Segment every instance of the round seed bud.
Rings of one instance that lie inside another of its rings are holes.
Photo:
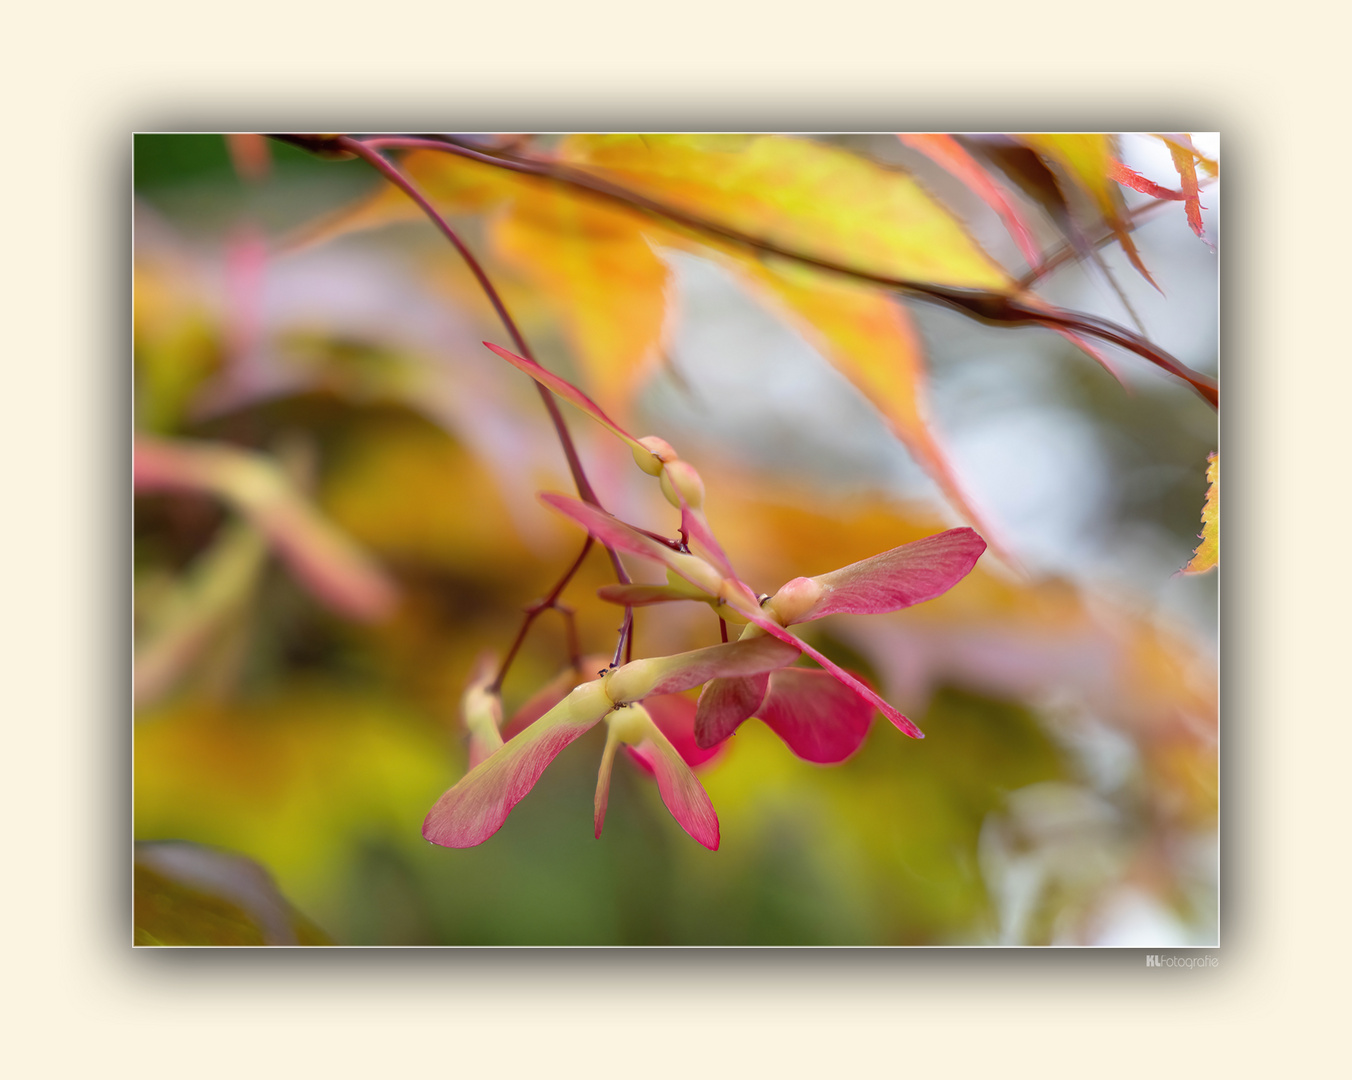
[[[802,621],[821,600],[824,593],[824,587],[812,578],[799,577],[788,582],[773,596],[761,606],[784,626]]]
[[[599,719],[613,707],[613,699],[609,697],[606,691],[606,680],[604,676],[576,686],[557,706],[550,710],[550,715],[560,709],[569,721],[580,721],[590,719]]]
[[[636,440],[648,453],[636,447],[632,451],[635,462],[646,474],[656,476],[660,474],[665,462],[678,460],[678,456],[669,443],[659,437],[649,436]]]
[[[705,492],[703,482],[696,470],[686,462],[679,460],[665,462],[660,478],[661,487],[664,495],[673,506],[680,507],[680,496],[684,497],[686,504],[693,510],[701,510],[704,502]]]
[[[659,475],[663,467],[661,460],[651,452],[640,446],[634,446],[632,450],[632,455],[635,462],[642,471],[651,476]]]

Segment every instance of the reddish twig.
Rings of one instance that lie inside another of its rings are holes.
[[[525,619],[495,678],[488,688],[491,693],[499,693],[506,676],[531,627],[540,614],[551,609],[560,611],[565,617],[569,641],[570,661],[575,669],[579,664],[580,654],[572,610],[558,603],[558,598],[579,569],[593,545],[594,539],[589,535],[576,559],[557,582],[545,598],[525,608]]]
[[[632,635],[633,613],[632,607],[626,607],[623,624],[619,631],[620,635],[611,664],[611,668],[619,667],[627,645],[632,646]],[[626,657],[625,662],[632,657],[632,649],[630,649],[629,657]]]
[[[470,270],[522,356],[538,363],[496,289],[479,262],[457,234],[412,181],[376,150],[349,136],[324,141],[332,148],[350,153],[364,160],[412,199],[454,247]],[[536,387],[553,423],[581,499],[601,509],[601,504],[588,479],[557,403],[548,389],[536,383]],[[498,690],[528,631],[542,611],[557,607],[557,597],[575,573],[593,543],[589,536],[587,542],[577,560],[564,575],[546,600],[527,609],[525,620],[492,686]],[[630,579],[616,551],[605,545],[617,579],[624,584],[630,583]],[[632,610],[626,607],[626,617],[616,651],[617,658],[626,643],[632,623]],[[577,652],[574,629],[571,647],[576,662]]]
[[[344,136],[333,142],[365,160],[412,199],[457,250],[490,302],[521,355],[538,363],[494,286],[479,262],[457,234],[409,179],[384,157],[357,140]],[[557,404],[548,390],[537,383],[537,388],[548,411],[561,443],[580,498],[594,505],[600,505],[588,480]]]

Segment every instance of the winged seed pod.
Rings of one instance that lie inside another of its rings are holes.
[[[483,759],[437,801],[424,822],[423,837],[436,844],[458,848],[476,846],[496,833],[517,803],[528,794],[553,758],[610,713],[641,701],[645,697],[687,690],[720,676],[753,675],[787,665],[797,653],[776,640],[763,638],[727,643],[672,656],[634,661],[578,686],[539,719]],[[687,778],[672,757],[680,758],[665,736],[650,737],[647,751],[642,741],[634,746],[658,778],[660,788],[667,781],[685,791],[694,777]],[[686,823],[674,809],[678,821],[702,844],[710,837],[706,829]]]
[[[606,547],[653,561],[668,570],[667,586],[618,584],[600,589],[601,598],[628,606],[694,599],[709,603],[723,619],[748,624],[739,640],[681,654],[631,661],[577,687],[499,747],[501,714],[473,683],[465,698],[466,720],[472,731],[471,770],[436,802],[423,825],[426,839],[450,847],[472,847],[493,835],[559,752],[605,718],[608,730],[594,805],[596,835],[604,823],[613,757],[621,744],[655,776],[667,808],[690,835],[709,848],[718,847],[717,817],[688,765],[642,705],[643,700],[703,685],[692,726],[695,746],[707,751],[727,739],[746,718],[759,717],[801,758],[820,763],[841,762],[860,746],[878,710],[909,737],[924,738],[920,730],[857,676],[841,668],[786,628],[835,613],[888,613],[940,596],[969,573],[987,545],[972,528],[952,529],[825,574],[792,579],[763,601],[737,574],[703,516],[704,486],[698,472],[659,437],[636,439],[619,427],[586,394],[531,361],[492,344],[490,349],[593,418],[629,445],[642,471],[659,478],[664,495],[681,512],[681,543],[669,542],[618,519],[595,504],[554,493],[541,494],[542,502],[576,522]],[[824,671],[791,667],[802,653],[816,660]]]

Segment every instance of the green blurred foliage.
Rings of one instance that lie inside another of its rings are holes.
[[[204,946],[331,945],[331,938],[295,909],[277,890],[266,871],[253,862],[239,856],[196,845],[173,843],[165,844],[138,844],[134,873],[134,944],[141,946]]]

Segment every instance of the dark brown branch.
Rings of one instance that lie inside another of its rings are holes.
[[[373,148],[434,150],[562,184],[588,195],[673,224],[693,232],[826,271],[901,292],[921,300],[950,307],[980,321],[997,326],[1053,326],[1108,342],[1138,355],[1186,382],[1214,407],[1218,408],[1219,386],[1210,376],[1194,371],[1140,335],[1096,316],[1053,308],[1039,308],[998,292],[940,286],[865,270],[789,248],[657,201],[590,173],[546,159],[500,151],[482,152],[446,136],[406,137],[371,137],[364,142]]]

